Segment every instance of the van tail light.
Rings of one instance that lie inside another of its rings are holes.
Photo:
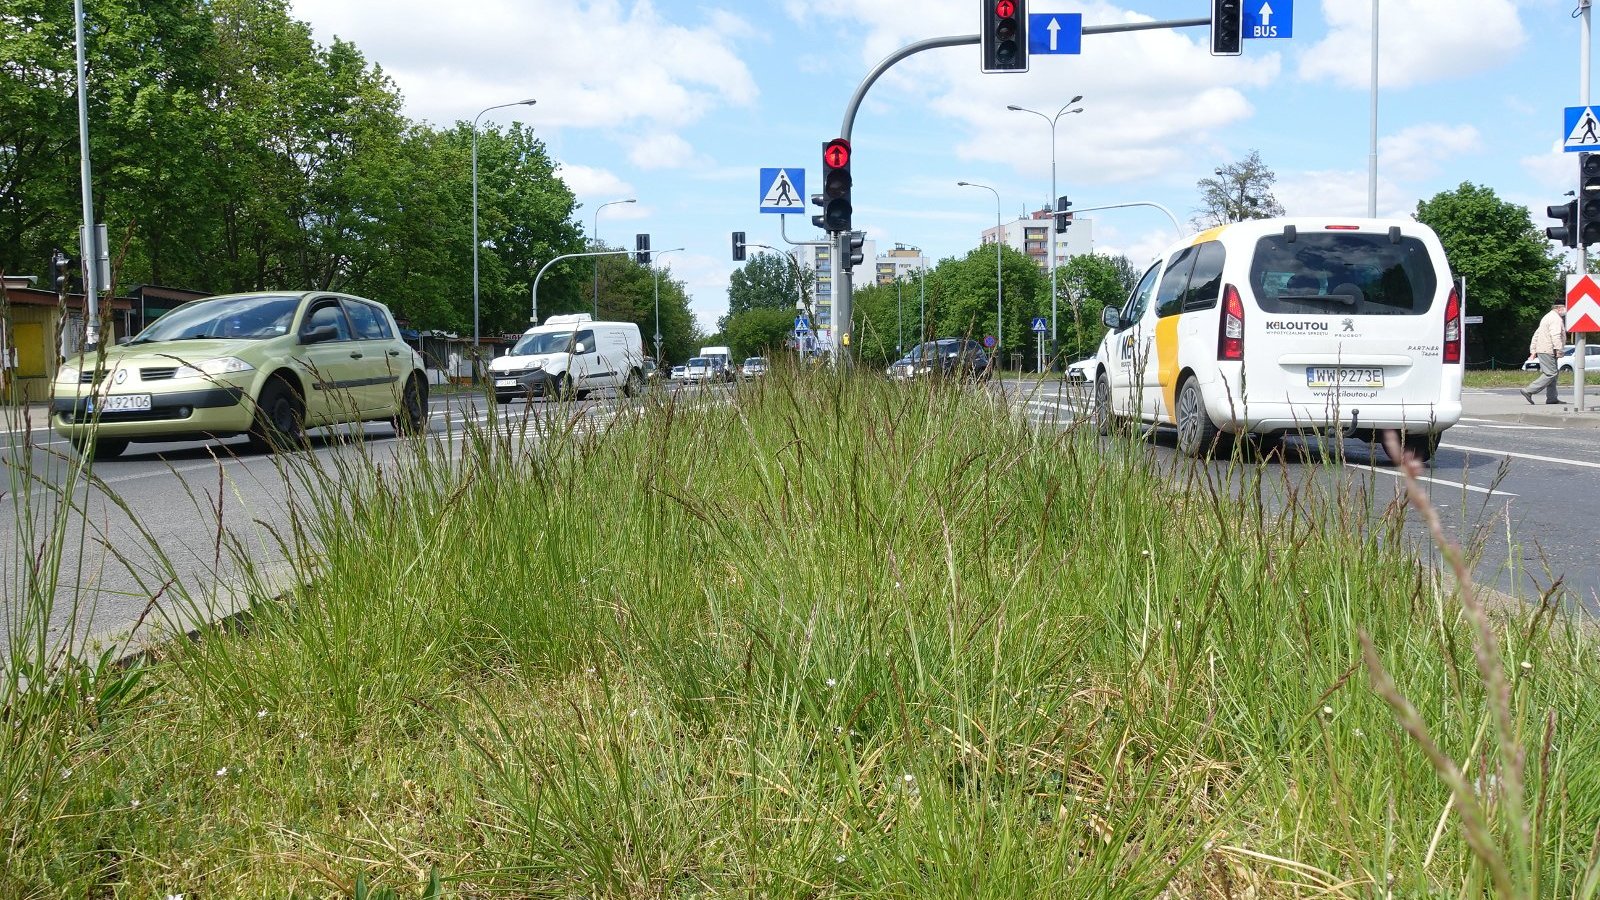
[[[1446,304],[1443,340],[1443,362],[1458,364],[1462,363],[1462,326],[1461,303],[1457,289],[1453,286]]]
[[[1235,286],[1230,284],[1226,286],[1224,294],[1223,313],[1220,319],[1219,330],[1218,359],[1238,361],[1243,359],[1244,330],[1244,308],[1240,295]]]

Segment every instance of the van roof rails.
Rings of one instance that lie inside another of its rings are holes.
[[[1283,229],[1283,235],[1287,243],[1294,243],[1297,239],[1297,227],[1291,224],[1286,224]]]
[[[579,314],[555,315],[547,317],[544,323],[546,325],[557,325],[578,324],[591,321],[592,319],[591,315],[587,313],[577,313]]]

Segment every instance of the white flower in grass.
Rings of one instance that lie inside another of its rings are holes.
[[[225,765],[216,771],[215,774],[216,777],[221,778],[226,777],[228,773],[228,769]]]
[[[1531,671],[1533,667],[1532,661],[1524,660],[1520,662],[1520,667],[1525,671]]]
[[[166,900],[184,900],[184,895],[180,893],[178,894],[170,894],[166,895]]]
[[[902,589],[902,583],[897,580],[894,583],[894,589]]]
[[[1180,630],[1183,624],[1181,619],[1179,620],[1174,620],[1174,630]]]
[[[1147,559],[1151,555],[1149,549],[1141,550],[1141,556]]]
[[[846,862],[846,857],[843,853],[835,856],[834,861],[839,864]]]
[[[265,709],[258,710],[256,715],[258,719],[264,719],[267,715],[267,710]]]
[[[63,781],[69,779],[73,771],[69,768],[63,768],[60,776]]]
[[[836,687],[837,683],[836,679],[832,678],[827,678],[825,683],[828,688],[832,688]]]
[[[1364,739],[1365,735],[1364,731],[1360,728],[1356,728],[1353,733],[1355,737],[1359,739]]]
[[[1322,709],[1322,714],[1325,716],[1332,716],[1334,713],[1334,709],[1330,706],[1325,705]]]
[[[131,808],[137,809],[141,805],[141,801],[137,798],[133,798],[130,802]]]

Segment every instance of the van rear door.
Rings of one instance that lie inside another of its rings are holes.
[[[1435,244],[1396,228],[1381,230],[1336,225],[1321,229],[1268,234],[1257,240],[1247,285],[1257,315],[1247,316],[1245,374],[1247,395],[1263,401],[1305,404],[1308,418],[1325,417],[1331,406],[1422,406],[1439,401],[1443,375],[1444,311],[1450,286]]]

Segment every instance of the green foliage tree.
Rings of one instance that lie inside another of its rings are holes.
[[[723,333],[726,344],[733,352],[736,364],[748,356],[762,356],[773,357],[784,351],[790,343],[794,321],[794,311],[792,305],[787,309],[767,308],[759,307],[744,310],[728,317]]]
[[[1197,226],[1202,228],[1244,220],[1268,218],[1284,215],[1284,209],[1271,192],[1277,176],[1261,159],[1259,151],[1253,149],[1244,159],[1214,170],[1214,177],[1204,178],[1196,182],[1201,194],[1201,209],[1193,221]]]
[[[750,309],[785,309],[792,313],[802,294],[809,303],[815,273],[797,266],[789,256],[767,253],[758,253],[747,258],[743,266],[735,270],[730,277],[728,293],[730,310],[722,322]],[[797,273],[801,283],[796,283]]]
[[[1000,249],[1005,319],[1003,335],[996,332],[996,251],[992,244],[972,248],[964,257],[941,260],[927,277],[927,302],[929,325],[932,337],[970,336],[978,340],[986,335],[1004,336],[1003,363],[1010,366],[1013,351],[1031,355],[1032,342],[1030,322],[1035,315],[1048,314],[1049,277],[1029,255],[1009,247]]]
[[[1093,352],[1106,331],[1101,322],[1101,310],[1107,306],[1121,306],[1131,288],[1124,286],[1124,269],[1132,270],[1126,256],[1113,257],[1097,254],[1082,254],[1067,260],[1058,274],[1058,285],[1062,293],[1061,301],[1064,309],[1070,309],[1070,318],[1062,322],[1059,329],[1062,356],[1070,360],[1080,358]]]
[[[1491,188],[1464,182],[1457,188],[1418,203],[1416,218],[1436,231],[1444,247],[1453,273],[1467,279],[1468,312],[1485,317],[1482,325],[1470,327],[1482,341],[1476,348],[1506,367],[1515,367],[1526,355],[1528,336],[1551,301],[1560,296],[1560,261],[1552,256],[1542,230],[1533,223],[1526,207],[1499,199]]]

